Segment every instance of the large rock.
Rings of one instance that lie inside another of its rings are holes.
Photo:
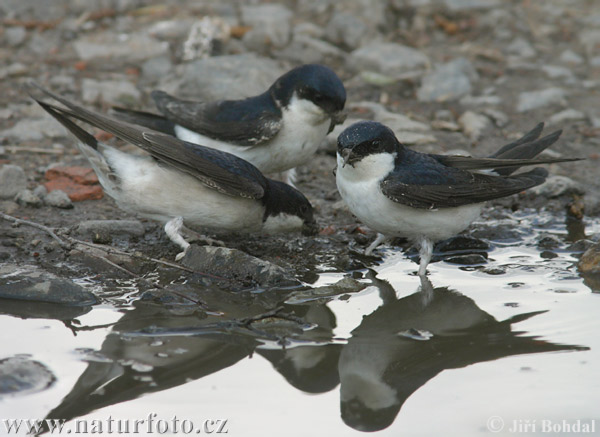
[[[257,5],[242,6],[241,11],[242,24],[253,27],[252,29],[244,35],[244,41],[266,41],[268,45],[277,48],[282,48],[289,42],[290,38],[291,20],[294,14],[289,9],[282,5],[278,4],[263,4]]]
[[[75,51],[82,60],[89,61],[107,59],[117,59],[122,58],[131,63],[139,62],[154,57],[168,54],[170,45],[166,42],[162,42],[150,36],[139,33],[123,34],[118,34],[111,32],[103,32],[78,39],[74,44]]]
[[[578,268],[580,272],[585,273],[589,273],[600,274],[600,243],[596,243],[585,252],[582,256],[578,264]]]
[[[221,247],[191,245],[181,262],[183,265],[197,272],[235,281],[245,286],[280,286],[299,285],[299,282],[281,267],[247,254],[239,250]]]
[[[278,77],[284,73],[276,61],[253,54],[245,54],[241,55],[218,56],[200,60],[178,66],[174,74],[163,79],[161,89],[188,98],[201,100],[236,99],[256,95],[266,91]]]
[[[47,138],[55,138],[67,136],[67,132],[62,125],[61,125],[49,116],[39,119],[32,119],[28,118],[20,120],[12,127],[1,132],[0,133],[0,138],[4,137],[9,138],[15,138],[22,141],[38,141]]]
[[[0,265],[0,298],[53,303],[76,306],[86,306],[95,304],[97,301],[94,295],[79,285],[67,279],[59,278],[47,272],[40,270],[35,267],[21,266],[17,267],[12,265]]]
[[[417,92],[417,96],[418,100],[427,102],[434,101],[445,101],[455,99],[470,93],[472,89],[472,81],[478,78],[477,73],[471,63],[465,58],[459,58],[441,65],[437,67],[423,78],[421,86]]]
[[[96,239],[106,236],[110,237],[115,236],[128,238],[133,237],[139,238],[145,234],[145,229],[142,223],[137,220],[87,220],[79,223],[76,229],[76,233],[80,236],[87,238]]]
[[[21,167],[14,165],[3,165],[0,169],[0,199],[12,199],[21,191],[26,188],[27,180],[25,173]]]
[[[46,389],[57,380],[50,370],[40,362],[34,361],[24,356],[18,356],[16,357],[11,357],[0,360],[0,397],[3,395],[28,394]]]
[[[332,43],[344,46],[350,49],[356,49],[361,43],[367,35],[368,29],[363,20],[353,14],[346,12],[339,12],[334,14],[325,29],[325,36]]]
[[[526,92],[522,92],[519,96],[516,110],[519,112],[524,112],[542,107],[553,105],[562,105],[566,104],[565,98],[566,94],[565,90],[557,87],[552,87],[541,90]]]
[[[446,7],[452,11],[457,12],[492,9],[501,6],[501,0],[444,0]]]
[[[407,72],[426,68],[429,63],[428,57],[423,53],[413,48],[394,43],[373,42],[352,52],[350,58],[350,64],[361,70],[373,70],[388,76],[397,76]]]
[[[543,196],[547,198],[555,198],[567,195],[569,196],[574,194],[579,195],[585,195],[585,187],[579,183],[565,176],[556,175],[552,175],[541,185],[532,188],[528,191],[537,196]]]
[[[104,102],[111,104],[122,104],[131,100],[136,101],[140,99],[141,94],[131,82],[125,80],[119,81],[115,80],[103,81],[99,81],[92,79],[85,78],[82,82],[82,99],[87,102],[96,102],[99,98]]]

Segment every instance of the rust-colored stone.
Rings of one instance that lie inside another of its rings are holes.
[[[101,187],[98,183],[98,178],[92,169],[87,167],[74,166],[70,167],[59,167],[50,168],[45,174],[47,181],[44,185],[49,192],[55,190],[61,190],[65,192],[73,202],[87,200],[96,200],[103,198],[103,191]]]
[[[103,198],[103,191],[100,185],[86,185],[78,183],[67,177],[58,177],[43,184],[49,192],[57,189],[65,192],[73,202],[88,200],[95,200]]]
[[[99,183],[98,178],[92,168],[78,166],[66,167],[58,166],[47,170],[45,175],[46,179],[50,181],[59,178],[67,178],[72,180],[73,182],[84,185],[93,185]]]

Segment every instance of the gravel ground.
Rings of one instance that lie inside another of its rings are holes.
[[[311,165],[300,168],[298,186],[315,206],[322,231],[317,239],[296,236],[280,238],[223,236],[226,245],[293,270],[294,276],[310,281],[317,265],[328,264],[343,270],[364,266],[364,261],[347,247],[361,246],[374,236],[369,230],[358,226],[336,192],[333,174],[335,138],[340,129],[358,118],[378,119],[394,129],[402,141],[419,150],[438,153],[455,152],[484,156],[545,120],[547,132],[563,128],[562,138],[547,153],[555,156],[588,158],[579,162],[550,165],[551,182],[531,192],[495,203],[485,214],[492,215],[527,207],[546,207],[562,213],[574,195],[584,195],[585,215],[597,217],[600,212],[598,163],[600,158],[600,112],[597,93],[600,86],[600,13],[592,0],[547,0],[543,2],[487,0],[426,0],[278,2],[254,1],[242,6],[232,1],[169,1],[158,3],[140,0],[71,1],[4,0],[0,5],[0,153],[0,212],[64,231],[57,241],[41,230],[0,219],[0,260],[16,265],[33,263],[58,276],[73,276],[73,264],[99,272],[121,273],[119,265],[135,273],[153,268],[151,263],[125,261],[113,253],[104,264],[73,238],[142,253],[147,256],[172,260],[177,250],[153,222],[140,221],[116,208],[111,199],[71,202],[59,193],[48,196],[42,187],[47,169],[56,166],[88,166],[63,129],[32,102],[22,86],[32,79],[96,110],[107,111],[114,105],[153,110],[148,94],[155,89],[200,99],[237,98],[262,92],[283,72],[301,63],[316,62],[331,66],[346,84],[350,118],[327,138]],[[87,220],[129,220],[114,234],[115,226]]]

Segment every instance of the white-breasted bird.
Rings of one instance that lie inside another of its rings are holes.
[[[266,178],[255,166],[240,158],[228,153],[179,140],[173,136],[114,119],[86,109],[61,96],[35,85],[45,96],[41,98],[33,97],[45,110],[72,133],[78,140],[77,145],[94,169],[105,192],[114,199],[121,208],[162,223],[169,238],[183,249],[177,259],[184,255],[189,246],[182,234],[187,228],[228,232],[263,232],[268,233],[301,230],[307,233],[315,233],[316,227],[311,204],[302,193],[287,184]],[[113,134],[117,137],[148,152],[149,156],[132,155],[100,142],[73,121],[78,120]],[[45,103],[44,98],[50,98],[54,103]]]
[[[544,168],[536,168],[530,171],[512,175],[519,167],[577,160],[579,158],[534,158],[542,151],[557,140],[562,131],[558,131],[538,139],[544,124],[539,125],[520,139],[503,147],[489,158],[478,158],[420,153],[407,148],[399,142],[393,132],[388,127],[376,122],[364,121],[353,124],[341,133],[338,138],[336,180],[337,188],[352,213],[370,228],[378,232],[377,239],[365,250],[368,255],[379,245],[392,237],[405,237],[420,246],[420,260],[419,275],[424,275],[432,255],[434,242],[448,238],[463,230],[480,215],[484,202],[514,194],[543,183],[549,173]]]

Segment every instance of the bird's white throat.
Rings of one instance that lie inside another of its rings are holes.
[[[337,174],[342,178],[352,182],[369,181],[373,180],[378,181],[382,180],[386,175],[394,169],[395,165],[396,154],[384,153],[366,155],[359,161],[352,164],[344,164],[343,158],[337,153],[337,165],[338,163]]]

